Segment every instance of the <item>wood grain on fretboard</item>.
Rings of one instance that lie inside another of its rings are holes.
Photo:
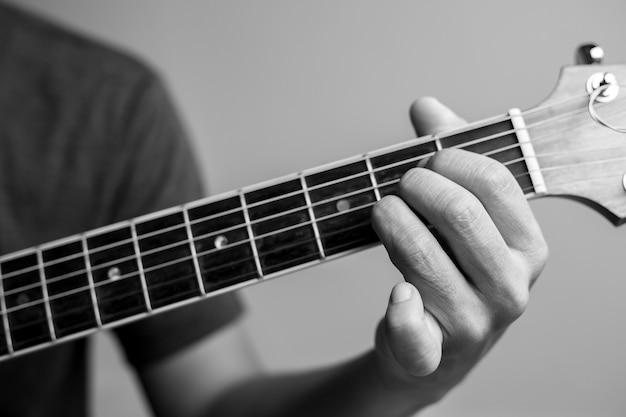
[[[431,155],[440,148],[461,148],[488,155],[508,165],[525,192],[533,193],[533,185],[510,117],[505,116],[472,125],[451,133],[419,139],[297,174],[99,229],[0,258],[1,292],[0,355],[7,356],[32,350],[41,346],[81,336],[99,328],[110,327],[201,298],[236,288],[361,249],[377,242],[370,220],[372,206],[383,196],[394,193],[401,176],[421,159]]]

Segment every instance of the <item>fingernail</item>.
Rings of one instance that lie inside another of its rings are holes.
[[[410,299],[412,295],[411,285],[407,283],[400,283],[393,288],[391,295],[391,303],[396,304]]]

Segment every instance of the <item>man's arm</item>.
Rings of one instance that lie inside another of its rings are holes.
[[[373,208],[373,224],[392,261],[404,276],[405,282],[396,285],[392,290],[386,315],[378,326],[375,348],[351,362],[327,369],[290,375],[262,375],[241,332],[234,326],[213,338],[143,371],[141,377],[158,415],[196,416],[200,415],[225,416],[407,416],[442,397],[463,378],[526,307],[531,286],[545,264],[547,248],[538,226],[516,181],[506,168],[487,157],[448,149],[433,156],[425,166],[411,170],[400,180],[399,195],[386,197]],[[434,99],[424,99],[414,105],[410,113],[419,135],[457,127],[464,122]],[[423,220],[434,227],[435,233]]]

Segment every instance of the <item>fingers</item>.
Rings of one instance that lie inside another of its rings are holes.
[[[386,248],[391,260],[408,282],[416,286],[423,298],[426,308],[432,312],[447,329],[452,328],[457,320],[453,313],[457,311],[468,311],[473,303],[465,298],[473,293],[471,286],[427,227],[416,215],[414,211],[403,200],[396,196],[386,196],[374,207],[372,215],[372,225]]]
[[[432,157],[425,167],[443,176],[467,190],[479,200],[504,240],[510,248],[519,252],[530,261],[531,267],[540,269],[544,264],[547,253],[547,246],[539,227],[521,190],[510,171],[504,166],[495,160],[472,153],[456,150],[445,150]]]
[[[502,236],[482,204],[471,192],[441,175],[428,169],[417,168],[410,171],[401,179],[399,193],[402,198],[411,208],[425,217],[441,235],[448,244],[451,251],[464,273],[481,292],[496,301],[508,302],[510,282],[518,274],[517,263]]]
[[[514,178],[508,169],[497,161],[474,154],[461,152],[454,150],[445,150],[438,153],[428,161],[427,167],[467,189],[476,196],[486,209],[506,243],[514,250],[521,252],[521,256],[529,257],[534,281],[545,262],[548,251],[545,241],[523,194]],[[418,135],[431,134],[457,128],[466,122],[451,110],[432,97],[424,97],[414,102],[410,110],[411,119]]]
[[[437,369],[437,374],[425,379],[435,381],[458,381],[498,338],[507,326],[526,309],[530,286],[545,263],[547,252],[543,238],[517,183],[506,167],[487,157],[459,150],[446,149],[435,154],[424,167],[412,169],[403,176],[399,184],[397,196],[386,196],[373,208],[372,223],[393,262],[407,280],[393,289],[386,315],[377,333],[377,344],[391,370],[404,369],[410,375],[427,375]],[[427,98],[416,102],[411,109],[411,118],[419,135],[454,129],[465,122],[435,99]]]
[[[428,375],[436,370],[441,360],[443,335],[439,326],[431,314],[425,310],[419,293],[415,287],[408,283],[400,283],[393,288],[384,322],[385,337],[389,348],[398,363],[410,374],[416,376]]]
[[[451,110],[445,106],[436,99],[431,97],[424,97],[415,101],[410,108],[410,117],[417,135],[420,136],[437,133],[443,131],[453,129],[466,124],[466,121],[458,116]]]

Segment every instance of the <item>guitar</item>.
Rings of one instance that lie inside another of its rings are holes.
[[[513,108],[508,114],[480,121],[455,130],[413,140],[320,167],[90,231],[0,257],[0,359],[6,359],[187,304],[262,281],[358,251],[379,243],[370,223],[371,207],[384,196],[394,193],[400,177],[421,160],[444,148],[459,148],[490,156],[509,168],[527,197],[564,196],[589,204],[617,226],[626,220],[626,149],[622,127],[626,125],[626,102],[619,83],[626,78],[626,66],[583,65],[564,68],[554,91],[542,104],[523,112]]]

